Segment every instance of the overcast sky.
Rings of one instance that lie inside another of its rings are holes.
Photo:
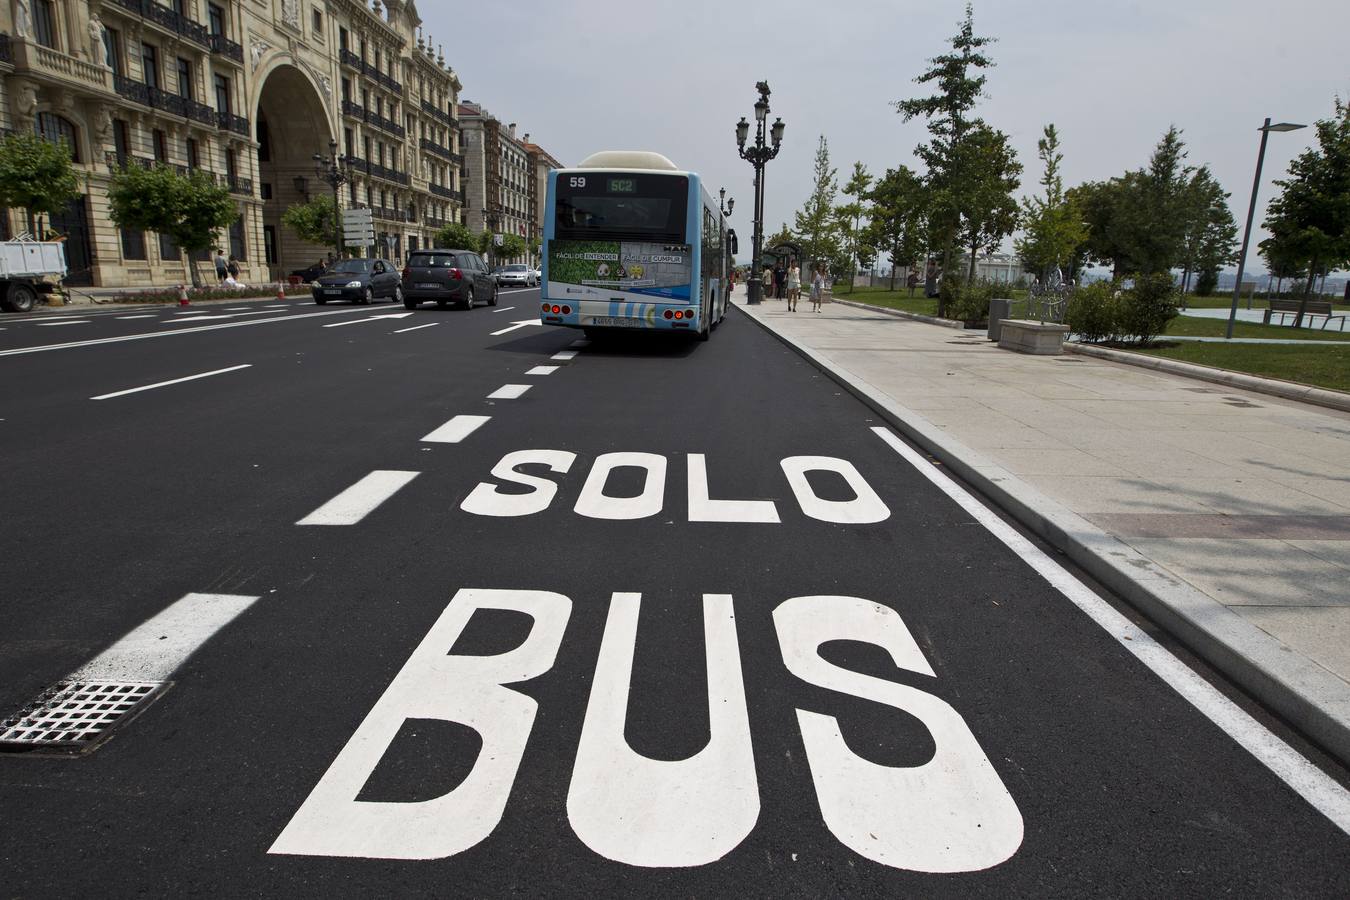
[[[738,200],[733,223],[748,244],[752,214],[751,167],[737,156],[733,127],[741,115],[753,120],[754,83],[764,78],[772,87],[771,111],[788,125],[781,153],[768,167],[765,224],[772,233],[801,206],[810,189],[816,140],[824,133],[842,186],[857,159],[876,175],[900,163],[914,165],[912,150],[927,136],[922,121],[904,122],[889,103],[919,94],[913,80],[957,31],[964,0],[840,0],[808,3],[795,0],[688,0],[680,4],[639,0],[575,0],[571,3],[451,4],[422,0],[418,10],[463,82],[462,98],[480,102],[570,166],[600,148],[657,150]],[[1262,119],[1309,124],[1332,113],[1334,96],[1350,97],[1350,3],[1343,0],[1145,0],[1105,3],[1088,0],[985,0],[974,4],[976,32],[999,39],[989,50],[995,62],[979,112],[990,124],[1009,133],[1024,167],[1024,191],[1034,190],[1040,170],[1035,147],[1045,122],[1055,122],[1062,136],[1066,184],[1105,178],[1142,166],[1161,134],[1173,123],[1183,129],[1191,164],[1208,163],[1225,187],[1240,227],[1246,212]],[[1315,139],[1311,129],[1270,136],[1256,222],[1291,159]]]

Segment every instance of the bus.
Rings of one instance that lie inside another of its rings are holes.
[[[606,151],[593,154],[576,167],[551,170],[547,181],[541,297],[541,323],[583,329],[589,337],[615,330],[685,333],[705,342],[726,313],[736,237],[697,174],[682,170],[661,154],[642,151]]]

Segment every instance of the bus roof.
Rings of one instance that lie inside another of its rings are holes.
[[[648,170],[681,171],[674,163],[662,154],[649,151],[610,150],[598,152],[588,156],[576,168],[615,169]]]

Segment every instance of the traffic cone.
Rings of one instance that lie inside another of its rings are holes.
[[[287,299],[285,291],[285,286],[284,282],[279,282],[276,299],[280,301],[284,301]]]
[[[180,308],[189,306],[189,299],[185,284],[180,284],[179,289],[179,297],[178,299]]]

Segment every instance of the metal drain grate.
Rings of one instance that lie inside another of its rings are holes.
[[[156,695],[165,685],[160,682],[143,682],[82,680],[57,683],[16,715],[0,721],[0,750],[13,751],[48,749],[83,750],[93,745],[113,726]]]

